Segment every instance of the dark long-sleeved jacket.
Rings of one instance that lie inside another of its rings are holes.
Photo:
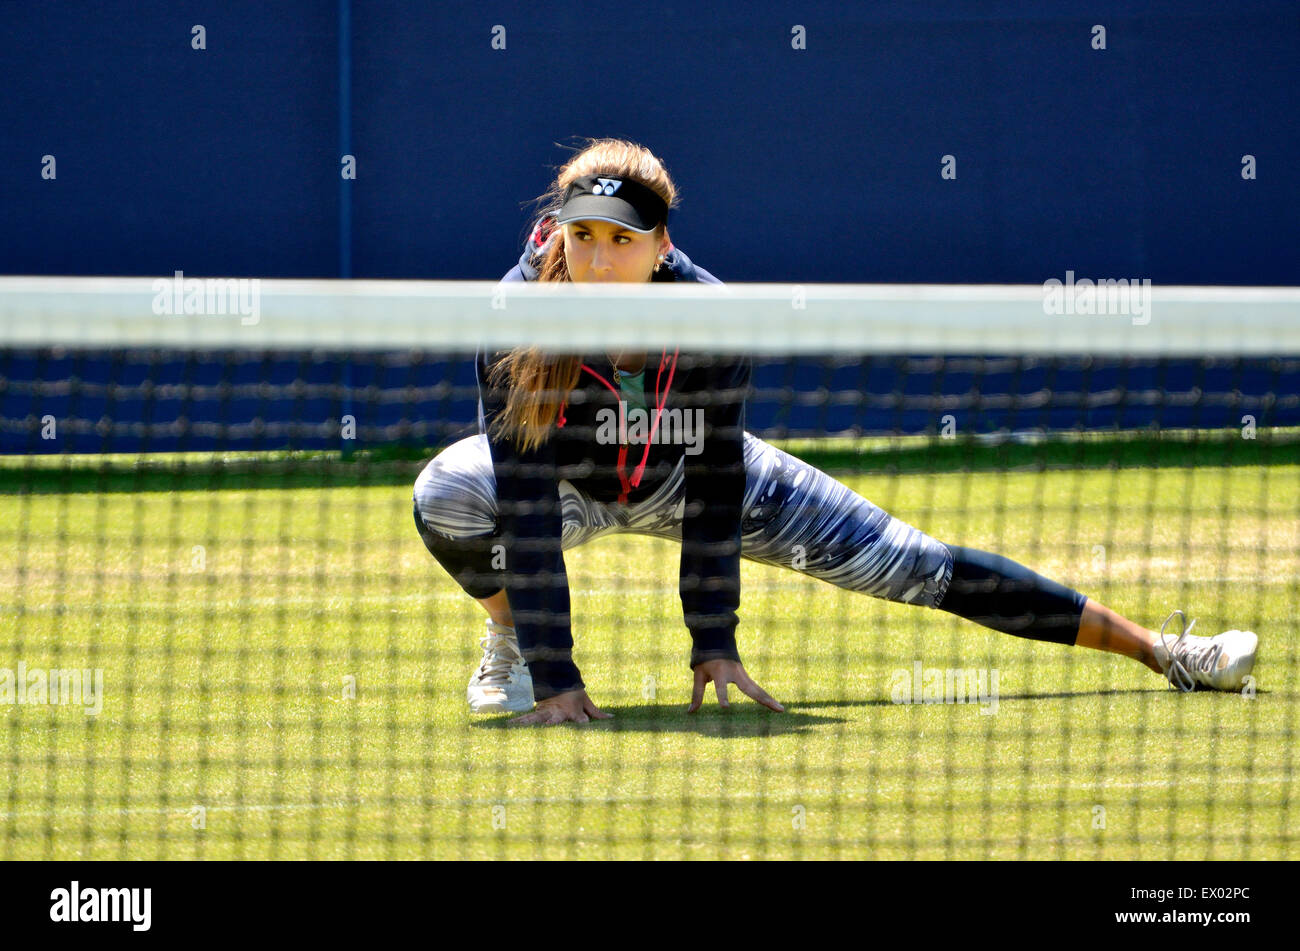
[[[562,515],[558,483],[564,479],[597,501],[635,503],[650,497],[682,462],[684,479],[680,592],[685,621],[693,640],[691,666],[715,658],[739,659],[735,637],[739,599],[740,523],[745,484],[743,449],[744,403],[750,384],[751,363],[747,357],[662,351],[648,354],[644,374],[645,404],[657,437],[629,444],[610,437],[621,408],[611,365],[605,353],[585,354],[578,386],[571,392],[549,441],[528,453],[493,433],[492,421],[505,405],[506,392],[489,384],[488,369],[499,355],[480,352],[477,358],[482,427],[488,432],[496,481],[500,531],[506,548],[505,584],[521,648],[533,678],[534,694],[538,700],[584,686],[572,656],[569,591],[562,552]],[[655,279],[721,283],[674,247]],[[530,262],[545,246],[546,229],[536,227],[518,264],[502,280],[534,280],[537,273]],[[660,442],[666,432],[676,434],[677,442]]]

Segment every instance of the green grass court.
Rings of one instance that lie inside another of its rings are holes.
[[[1296,747],[1300,596],[1300,463],[1296,445],[1136,439],[1041,446],[859,443],[859,448],[787,445],[905,520],[942,540],[994,550],[1073,586],[1153,628],[1179,606],[1198,619],[1197,634],[1246,627],[1261,634],[1256,696],[1178,693],[1133,660],[999,635],[942,612],[879,602],[787,571],[744,564],[739,645],[749,673],[791,711],[774,716],[732,691],[733,708],[683,715],[690,691],[689,642],[677,593],[677,545],[625,535],[568,552],[577,658],[594,700],[617,719],[578,727],[506,730],[503,718],[470,716],[463,689],[479,654],[482,614],[428,555],[413,529],[410,492],[420,462],[398,459],[168,457],[140,467],[125,459],[8,460],[0,471],[0,528],[8,554],[0,580],[1,666],[104,668],[104,712],[92,718],[75,706],[0,705],[0,858],[860,858],[1279,859],[1300,857]],[[1000,672],[997,713],[974,704],[898,705],[890,701],[891,674],[918,661],[933,668],[991,668]]]

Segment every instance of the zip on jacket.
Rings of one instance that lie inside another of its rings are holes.
[[[622,488],[618,500],[622,504],[626,504],[629,490],[639,486],[645,469],[668,395],[675,372],[680,351],[675,349],[669,368],[668,378],[660,397],[660,381],[663,371],[669,359],[664,349],[656,378],[655,398],[656,402],[656,413],[646,443],[642,459],[630,479],[626,474],[627,445],[620,445],[617,463],[617,474]],[[588,372],[607,387],[615,396],[616,400],[621,402],[622,393],[602,375],[584,363],[580,368]],[[561,404],[557,421],[557,428],[563,428],[566,423],[564,410],[567,400]]]

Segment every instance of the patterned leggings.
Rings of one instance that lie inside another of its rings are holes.
[[[747,480],[742,512],[742,557],[762,563],[789,568],[849,590],[900,603],[938,607],[945,597],[954,568],[953,550],[891,515],[828,475],[747,432],[743,435]],[[428,463],[414,485],[415,521],[428,549],[473,598],[483,599],[500,591],[499,573],[491,570],[491,550],[497,528],[496,486],[487,436],[482,434],[457,441]],[[680,540],[684,505],[683,462],[679,462],[671,477],[645,500],[635,504],[604,503],[593,499],[563,479],[559,484],[562,512],[562,550],[568,550],[597,537],[626,532]]]

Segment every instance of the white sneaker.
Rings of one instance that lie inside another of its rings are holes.
[[[487,623],[487,632],[480,642],[484,652],[480,665],[470,680],[467,689],[467,700],[473,713],[527,712],[534,708],[532,681],[519,649],[515,629],[494,623],[489,619]]]
[[[1175,610],[1162,625],[1159,640],[1156,646],[1156,658],[1173,686],[1185,692],[1193,691],[1199,685],[1212,689],[1234,691],[1242,687],[1255,662],[1258,638],[1254,632],[1230,630],[1213,637],[1195,636],[1190,634],[1195,621],[1188,625],[1183,611]],[[1183,629],[1171,646],[1166,639],[1165,628],[1175,616],[1182,618]]]

